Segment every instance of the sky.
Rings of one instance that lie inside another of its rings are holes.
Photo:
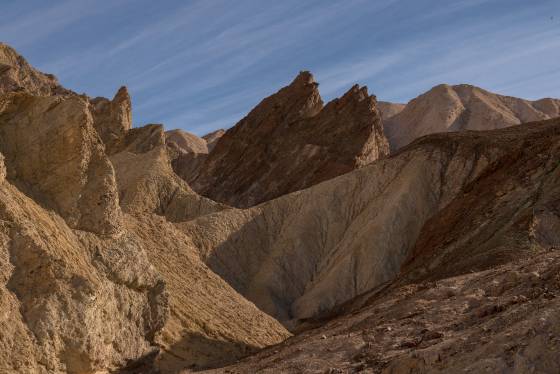
[[[498,93],[530,99],[545,97],[560,97],[560,0],[202,0],[198,1],[150,0],[0,0],[0,40],[12,46],[39,70],[55,74],[66,88],[93,96],[113,97],[120,86],[126,85],[132,97],[134,126],[162,122],[167,129],[179,128],[201,135],[219,128],[230,128],[264,98],[286,85],[303,69],[313,72],[325,101],[340,96],[354,84],[367,85],[370,92],[380,100],[404,103],[438,84],[472,84]]]

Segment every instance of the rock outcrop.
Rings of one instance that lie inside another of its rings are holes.
[[[225,133],[200,168],[200,173],[190,182],[194,190],[214,200],[238,207],[252,206],[290,192],[302,189],[358,168],[386,155],[388,148],[374,97],[368,95],[366,88],[352,87],[342,98],[334,100],[323,107],[317,84],[310,73],[302,72],[291,84],[264,100],[236,125]]]
[[[91,233],[71,230],[61,218],[38,205],[5,180],[0,186],[0,300],[0,348],[0,372],[51,373],[91,373],[123,367],[129,362],[158,352],[153,337],[162,327],[167,317],[167,298],[161,279],[148,261],[144,249],[133,235],[123,234],[118,238],[102,239]]]
[[[131,129],[130,100],[124,87],[110,100],[44,90],[39,92],[35,80],[20,76],[21,87],[11,86],[0,95],[0,331],[0,372],[91,374],[105,372],[148,372],[161,369],[162,373],[173,373],[184,367],[205,367],[225,364],[263,347],[283,340],[290,335],[279,323],[262,312],[236,292],[202,262],[190,238],[172,224],[221,210],[223,206],[198,195],[173,172],[162,125],[152,125]]]
[[[126,133],[132,128],[132,113],[131,100],[128,91],[126,87],[121,87],[112,100],[107,99],[102,97],[98,97],[90,100],[92,110],[91,110],[94,120],[94,126],[105,145],[109,153],[113,152],[112,148],[125,137]]]
[[[10,92],[18,92],[23,91],[34,95],[45,96],[57,94],[71,94],[72,92],[62,87],[55,76],[51,74],[45,74],[40,72],[34,68],[20,55],[12,48],[4,43],[0,43],[0,95]]]
[[[182,130],[172,130],[166,132],[166,143],[169,148],[172,166],[175,173],[185,181],[191,183],[198,175],[202,166],[208,155],[209,149],[208,145],[205,139],[196,136]]]
[[[240,292],[262,309],[292,327],[304,320],[315,317],[396,277],[404,263],[444,243],[457,243],[439,252],[448,256],[435,262],[445,262],[458,268],[445,274],[452,275],[470,269],[477,270],[529,254],[537,221],[546,234],[537,234],[543,238],[554,238],[555,222],[550,213],[558,189],[547,181],[555,173],[554,154],[559,137],[560,127],[557,120],[494,132],[475,133],[469,132],[432,136],[416,142],[392,157],[304,190],[284,196],[248,210],[229,210],[205,216],[181,226],[192,237],[206,263]],[[484,182],[495,187],[480,187],[479,196],[467,193]],[[428,261],[422,260],[426,270],[417,270],[423,274],[433,274]],[[509,162],[512,169],[499,170]],[[484,193],[495,189],[507,189],[501,192]],[[532,218],[532,209],[541,214]],[[485,179],[490,174],[496,179]]]
[[[404,109],[397,114],[388,118],[385,122],[385,132],[393,150],[398,149],[408,144],[417,138],[431,133],[467,130],[489,130],[502,128],[528,122],[554,118],[560,116],[560,100],[554,99],[544,99],[533,101],[495,94],[471,85],[461,85],[451,86],[443,84],[435,87],[409,102]]]
[[[177,176],[173,171],[170,155],[162,125],[148,125],[143,127],[132,129],[119,144],[115,147],[116,151],[111,157],[111,161],[115,168],[121,207],[126,213],[153,213],[164,216],[169,220],[175,222],[186,221],[208,213],[216,212],[224,208],[222,205],[195,193],[186,182]]]
[[[89,110],[87,100],[78,96],[35,96],[25,93],[14,93],[0,96],[0,151],[4,154],[8,168],[8,179],[44,207],[53,209],[65,219],[70,227],[107,235],[118,234],[121,222],[117,190],[113,167],[105,154],[103,145],[93,125],[93,119]]]

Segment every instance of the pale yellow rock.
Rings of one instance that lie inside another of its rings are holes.
[[[560,100],[554,99],[543,99],[536,101],[532,101],[496,94],[471,85],[458,85],[452,86],[443,84],[436,87],[412,100],[397,114],[387,118],[385,124],[385,132],[394,151],[408,144],[417,138],[431,133],[467,130],[492,130],[520,124],[526,122],[542,120],[560,116]]]
[[[53,209],[63,217],[71,227],[102,234],[113,235],[119,233],[121,221],[117,190],[113,167],[104,152],[104,147],[93,126],[93,119],[88,109],[88,104],[85,99],[77,96],[58,96],[38,97],[23,93],[0,95],[0,151],[4,154],[8,172],[8,179],[14,183],[23,191],[45,207]]]

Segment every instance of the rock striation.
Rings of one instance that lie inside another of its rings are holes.
[[[398,113],[386,119],[385,124],[385,132],[394,151],[408,144],[417,138],[431,133],[452,131],[471,130],[489,130],[502,128],[528,122],[554,118],[560,116],[560,100],[547,98],[535,101],[525,100],[513,97],[499,95],[471,85],[458,85],[452,86],[444,84],[435,87],[411,101]]]
[[[300,190],[363,166],[388,154],[388,148],[374,96],[369,96],[365,87],[353,86],[343,97],[334,100],[323,107],[317,84],[309,72],[301,72],[291,84],[264,100],[243,119],[224,134],[201,166],[198,175],[190,180],[193,190],[214,200],[236,207],[249,207],[291,192]]]
[[[394,156],[304,190],[281,197],[247,210],[225,210],[182,224],[182,228],[193,238],[205,262],[240,292],[262,309],[292,329],[304,321],[319,316],[359,295],[395,278],[404,264],[422,257],[415,271],[424,276],[437,273],[426,258],[436,251],[439,257],[433,263],[449,266],[446,276],[472,270],[479,270],[523,256],[529,256],[534,245],[545,246],[556,239],[557,214],[553,213],[558,189],[552,184],[557,173],[553,156],[559,140],[559,120],[490,132],[469,132],[435,135],[417,141]],[[533,237],[543,238],[537,243]]]
[[[210,367],[231,362],[262,347],[283,341],[289,334],[279,323],[259,310],[235,291],[203,263],[191,239],[172,224],[224,209],[221,205],[198,195],[172,171],[169,148],[161,124],[131,129],[130,99],[125,88],[121,88],[113,100],[101,98],[92,99],[54,88],[49,90],[41,75],[17,57],[19,67],[16,84],[1,84],[0,103],[0,331],[0,372],[92,374],[110,372],[152,372],[174,373],[184,367]]]
[[[93,125],[93,119],[88,107],[87,99],[77,96],[35,96],[25,93],[13,93],[0,96],[0,151],[4,154],[8,168],[8,179],[26,193],[47,208],[53,209],[65,219],[70,227],[109,235],[118,233],[121,223],[118,195],[113,167],[105,153],[103,145]]]

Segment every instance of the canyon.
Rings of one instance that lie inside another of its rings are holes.
[[[263,100],[235,125],[200,137],[183,130],[166,130],[162,124],[133,125],[131,96],[124,86],[111,99],[78,94],[61,86],[56,77],[36,70],[11,47],[0,42],[0,372],[13,373],[315,373],[560,372],[560,331],[558,327],[560,220],[560,100],[550,98],[532,101],[499,95],[470,85],[439,85],[404,105],[381,101],[357,84],[325,105],[312,73],[303,70],[285,87]]]

